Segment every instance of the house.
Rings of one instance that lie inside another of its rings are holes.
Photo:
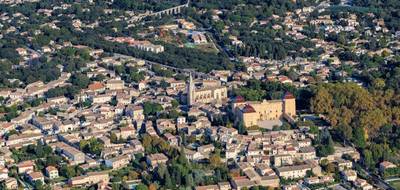
[[[275,173],[272,169],[272,168],[269,167],[269,164],[266,164],[259,163],[255,164],[256,171],[262,176],[268,176],[275,175]]]
[[[4,167],[0,166],[0,179],[1,181],[7,179],[8,177],[8,169]]]
[[[371,190],[375,188],[366,181],[366,180],[358,178],[358,180],[357,178],[354,182],[354,184],[358,189],[365,190]]]
[[[104,84],[100,82],[95,82],[93,83],[88,86],[88,90],[94,92],[104,92],[105,88]]]
[[[34,161],[30,160],[26,161],[24,161],[17,164],[18,172],[19,174],[32,172],[34,169]]]
[[[204,155],[202,154],[197,151],[189,150],[190,149],[185,149],[186,158],[191,161],[198,161],[204,158]]]
[[[220,190],[219,186],[217,185],[208,185],[206,186],[199,186],[195,187],[195,190]]]
[[[176,121],[177,125],[181,125],[186,123],[186,118],[181,116],[177,118]]]
[[[284,154],[280,155],[275,155],[274,158],[274,166],[276,167],[280,167],[286,165],[292,165],[293,163],[293,159],[292,155],[287,154]]]
[[[109,94],[100,94],[102,95],[97,95],[93,97],[92,98],[92,102],[95,104],[103,104],[111,101],[112,100],[112,96]]]
[[[394,168],[398,167],[396,165],[388,161],[384,161],[380,163],[379,165],[379,169],[382,173],[383,172],[387,169]]]
[[[197,148],[197,151],[203,154],[209,154],[214,151],[215,148],[213,144],[207,144],[209,145],[204,145]]]
[[[114,157],[110,159],[105,160],[105,164],[107,167],[111,167],[113,169],[118,169],[124,167],[128,165],[131,159],[131,156],[129,155],[122,155],[120,156]]]
[[[156,168],[159,164],[166,164],[167,160],[168,162],[168,157],[161,153],[157,153],[155,154],[151,154],[146,157],[147,164],[148,163],[152,168]]]
[[[238,177],[236,177],[231,180],[231,185],[233,189],[238,189],[238,190],[247,187],[245,188],[249,188],[256,185],[256,182],[250,180],[246,177],[242,176]]]
[[[357,175],[356,171],[352,170],[344,170],[346,171],[342,171],[341,173],[344,179],[348,181],[352,182],[356,181],[357,177]]]
[[[130,137],[131,138],[135,137],[136,133],[136,132],[135,128],[131,127],[123,127],[119,128],[119,133],[120,131],[119,136],[121,138],[126,139]]]
[[[9,136],[9,137],[6,143],[7,146],[22,146],[32,144],[36,144],[37,140],[41,139],[44,136],[41,134],[16,134]]]
[[[69,178],[68,184],[71,186],[83,186],[87,185],[96,184],[100,182],[108,182],[109,180],[109,176],[108,172],[88,172],[86,175],[74,177],[70,179]]]
[[[18,187],[18,183],[16,179],[11,177],[7,179],[4,181],[4,182],[6,189],[17,189]]]
[[[49,179],[54,179],[59,177],[59,174],[57,168],[56,168],[53,166],[47,166],[49,167],[45,167],[47,168],[45,169],[47,177],[51,178]]]
[[[340,171],[346,170],[347,169],[351,169],[353,166],[353,162],[348,160],[346,160],[339,158],[340,159],[336,159],[336,161],[335,161]]]
[[[219,190],[228,190],[232,189],[230,183],[228,182],[220,182],[219,184],[218,182]]]
[[[27,177],[31,183],[35,183],[37,181],[42,181],[40,182],[44,183],[44,177],[42,173],[40,172],[30,172],[32,173],[28,173],[27,176]]]
[[[304,164],[302,165],[288,166],[277,168],[277,173],[280,177],[288,179],[294,179],[306,177],[307,171],[311,171],[312,169],[309,164]]]
[[[112,80],[108,80],[106,84],[106,88],[110,90],[121,90],[125,88],[124,83],[124,81],[123,80],[111,79]]]
[[[270,175],[272,176],[262,176],[257,182],[256,180],[257,184],[259,184],[263,186],[273,187],[275,188],[279,187],[280,183],[279,177],[275,175]]]
[[[137,121],[138,120],[144,120],[145,116],[143,113],[143,109],[142,106],[128,106],[126,109],[126,115],[130,116],[133,119]]]
[[[179,146],[179,138],[175,136],[170,133],[165,133],[164,136],[165,140],[172,146]]]
[[[70,164],[77,165],[85,162],[85,155],[84,153],[69,145],[63,142],[59,142],[51,145],[51,146],[56,148],[54,149],[59,152],[69,160]]]
[[[162,134],[163,133],[168,129],[175,130],[175,126],[176,126],[173,122],[173,120],[167,119],[157,119],[157,127],[158,133]]]

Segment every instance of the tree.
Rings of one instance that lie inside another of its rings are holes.
[[[185,176],[185,182],[186,186],[190,187],[194,186],[194,183],[192,174],[189,174]]]
[[[78,73],[71,75],[71,83],[76,86],[77,86],[81,89],[87,88],[88,84],[89,86],[90,80],[86,75]]]
[[[240,134],[244,134],[246,131],[246,129],[243,123],[241,122],[240,122],[237,127],[238,133]]]
[[[155,115],[159,112],[163,110],[163,108],[160,104],[156,103],[149,102],[145,102],[143,105],[143,113],[147,116],[151,115]]]
[[[358,148],[364,149],[366,147],[366,143],[365,132],[363,128],[363,127],[359,126],[361,127],[356,127],[354,132],[353,135],[353,141]]]
[[[172,182],[170,174],[168,170],[166,170],[164,178],[165,182],[165,186],[168,188],[173,188],[174,186]]]
[[[148,190],[148,187],[147,186],[143,184],[140,184],[136,186],[136,190]]]
[[[216,168],[221,165],[222,161],[221,163],[221,157],[219,155],[215,154],[213,154],[210,158],[210,165],[214,168]]]
[[[313,99],[311,101],[311,111],[315,112],[316,113],[330,113],[332,109],[333,99],[332,95],[330,95],[328,91],[324,88],[318,88],[317,92]]]
[[[364,157],[364,165],[369,168],[374,168],[374,161],[372,156],[372,152],[369,150],[367,149],[363,151]]]
[[[61,167],[60,174],[61,175],[67,178],[71,178],[76,176],[76,172],[73,166],[67,166],[65,165]]]
[[[338,128],[338,130],[340,134],[344,141],[351,141],[353,134],[352,130],[354,130],[348,125],[339,125]]]
[[[81,140],[79,144],[80,148],[83,152],[88,153],[99,155],[100,155],[102,150],[103,150],[104,146],[99,140],[95,138],[92,138],[88,140]]]
[[[116,134],[112,132],[110,135],[110,139],[111,143],[118,143],[118,138]]]
[[[334,153],[334,144],[331,136],[328,130],[323,130],[325,131],[321,131],[317,138],[315,143],[317,147],[316,146],[317,153],[319,156],[324,157]]]
[[[151,190],[157,190],[157,185],[154,183],[152,183],[150,184],[148,189]]]
[[[177,108],[179,106],[179,102],[178,101],[174,99],[174,100],[171,101],[171,104],[173,108]]]

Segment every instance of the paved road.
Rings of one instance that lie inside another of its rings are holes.
[[[146,60],[145,59],[146,64],[151,66],[152,65],[158,65],[165,68],[180,72],[188,74],[190,73],[194,76],[200,78],[206,79],[208,78],[212,78],[212,76],[208,74],[201,72],[197,71],[194,69],[187,69],[179,68],[168,65],[163,64],[150,61]]]
[[[375,174],[373,174],[370,172],[361,167],[360,167],[362,172],[369,178],[372,179],[373,183],[373,185],[374,185],[379,188],[381,189],[388,190],[395,190],[395,189],[388,185],[385,181]]]

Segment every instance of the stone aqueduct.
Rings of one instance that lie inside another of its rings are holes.
[[[162,15],[170,15],[177,14],[181,13],[182,9],[189,7],[190,0],[188,0],[187,3],[173,7],[171,8],[156,12],[144,15],[141,16],[134,20],[139,21],[145,18],[146,17],[153,16],[162,17]]]

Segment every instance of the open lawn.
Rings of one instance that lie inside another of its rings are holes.
[[[393,182],[389,182],[389,183],[394,189],[399,190],[400,190],[400,181],[391,181]]]

